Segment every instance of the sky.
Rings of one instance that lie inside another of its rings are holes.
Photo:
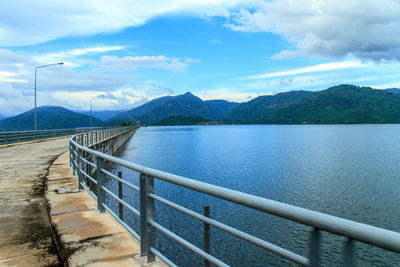
[[[153,99],[166,95],[178,95],[189,91],[204,100],[221,99],[238,102],[248,101],[260,95],[268,95],[295,90],[322,90],[338,84],[352,84],[380,89],[400,87],[400,0],[302,0],[248,0],[163,0],[80,0],[58,1],[36,0],[2,0],[0,12],[0,115],[12,116],[34,108],[35,67],[61,62],[65,64],[37,69],[37,106],[49,105],[60,106],[73,110],[89,110],[91,102],[94,110],[109,110],[130,109]]]

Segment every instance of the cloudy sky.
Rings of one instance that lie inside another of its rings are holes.
[[[37,69],[38,105],[60,105],[70,109],[89,109],[91,98],[95,110],[132,108],[159,96],[181,94],[189,91],[204,99],[224,99],[241,102],[246,101],[259,95],[272,94],[293,90],[321,90],[331,86],[346,83],[377,88],[400,87],[400,0],[302,0],[243,1],[237,0],[112,0],[71,0],[67,1],[27,0],[3,0],[0,12],[0,114],[10,116],[32,109],[34,104],[34,79],[35,67],[47,64],[62,62],[66,64]]]

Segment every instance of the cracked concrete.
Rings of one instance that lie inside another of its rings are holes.
[[[0,265],[7,266],[62,266],[53,239],[52,230],[47,211],[47,207],[44,195],[45,184],[44,179],[50,165],[58,156],[66,151],[68,147],[68,138],[63,138],[40,142],[32,142],[2,146],[0,148],[0,261]]]

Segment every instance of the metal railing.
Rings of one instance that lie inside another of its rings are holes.
[[[204,235],[205,245],[203,250],[174,233],[155,221],[155,201],[163,204],[203,222],[205,226],[212,226],[264,249],[277,254],[295,263],[305,266],[320,266],[321,231],[326,231],[346,238],[343,244],[343,266],[355,266],[354,257],[354,241],[358,241],[390,251],[400,253],[400,233],[395,232],[341,218],[298,207],[206,183],[153,169],[90,149],[81,140],[91,140],[84,134],[78,134],[70,139],[70,158],[74,173],[78,178],[80,189],[85,188],[97,201],[100,212],[108,211],[119,222],[134,236],[140,241],[141,256],[147,256],[148,262],[153,262],[157,256],[170,266],[177,266],[156,249],[155,229],[204,258],[205,267],[211,263],[218,266],[228,266],[223,262],[209,253],[209,236],[206,230]],[[309,253],[308,257],[295,253],[208,217],[206,208],[204,215],[179,205],[157,195],[154,189],[154,179],[160,180],[212,196],[253,209],[277,216],[305,225],[310,226]],[[140,174],[140,186],[138,187],[121,178],[121,174],[115,175],[104,168],[106,161],[122,166]],[[122,198],[122,186],[126,186],[138,192],[140,197],[140,210],[136,209]],[[123,207],[139,217],[140,223],[140,234],[134,231],[124,220]],[[116,180],[118,184],[118,196],[105,187],[106,177]],[[116,200],[119,208],[117,214],[105,203],[106,195]],[[95,169],[95,175],[91,176],[88,167]],[[93,162],[88,161],[88,154],[92,158]],[[101,137],[105,134],[96,134]],[[91,186],[96,190],[90,190]]]
[[[101,128],[98,127],[94,128],[83,128],[61,129],[40,130],[34,131],[16,131],[0,132],[0,144],[6,144],[22,142],[37,140],[41,139],[45,139],[64,136],[78,134],[78,133],[87,132],[94,130],[101,129]]]

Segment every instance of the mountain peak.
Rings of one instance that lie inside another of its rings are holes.
[[[178,95],[178,97],[193,98],[198,98],[198,97],[194,95],[190,92],[187,92],[181,95]]]
[[[185,94],[179,95],[175,97],[169,102],[180,101],[187,101],[204,102],[200,98],[194,95],[190,92],[186,92]]]

